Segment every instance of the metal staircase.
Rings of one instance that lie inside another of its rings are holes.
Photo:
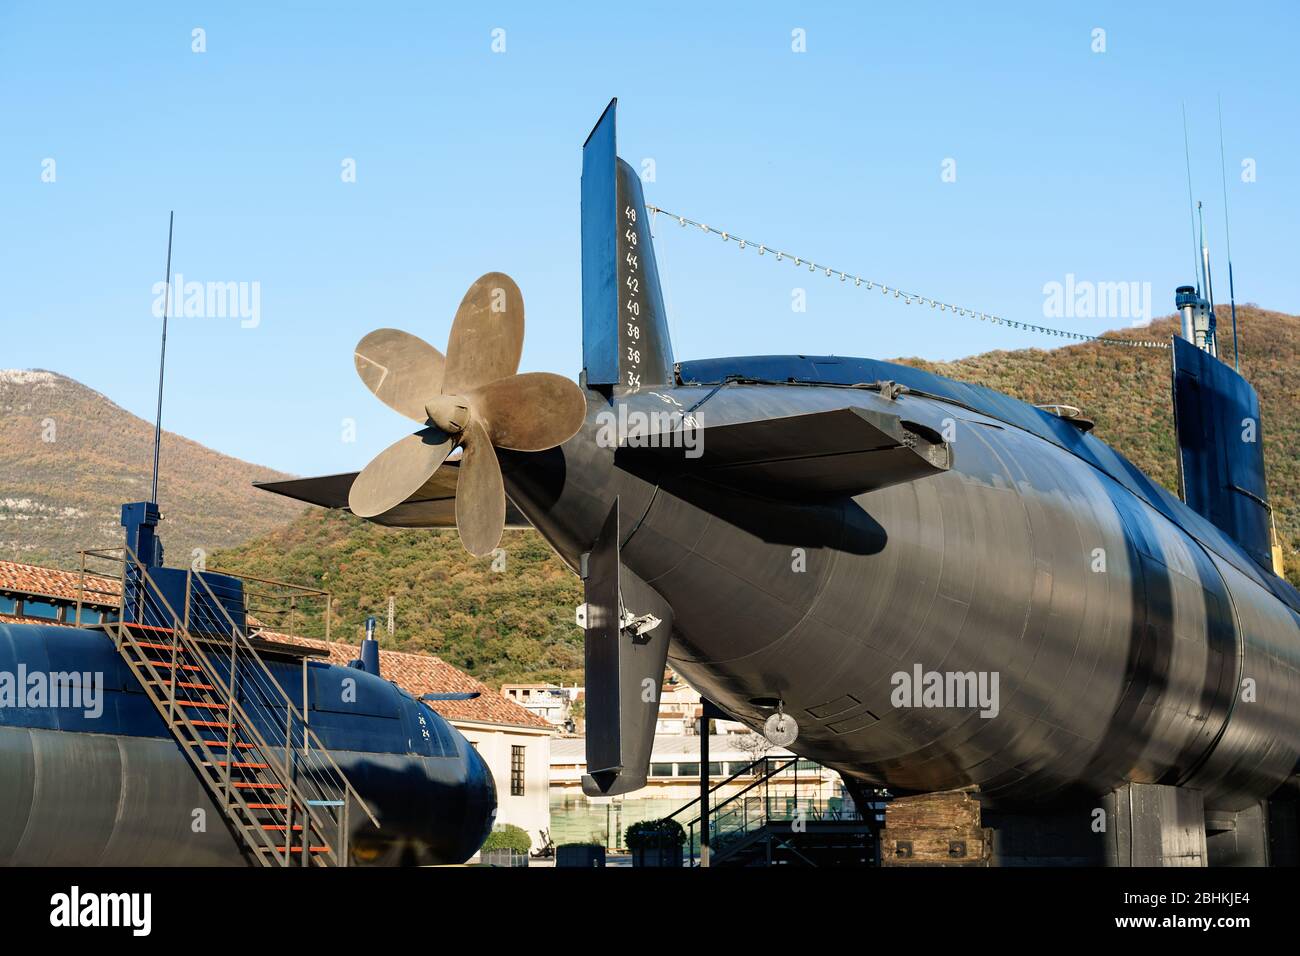
[[[872,865],[877,862],[877,814],[873,811],[865,820],[852,799],[822,796],[810,777],[799,778],[799,757],[762,757],[710,788],[711,795],[739,785],[740,789],[717,801],[710,798],[709,829],[710,866],[763,866],[780,865],[811,866]],[[691,865],[697,865],[702,824],[696,797],[667,818],[686,817],[693,807],[697,815],[684,824]]]
[[[232,616],[204,573],[185,572],[184,607],[174,608],[154,576],[129,548],[111,549],[121,555],[122,614],[102,625],[168,727],[243,846],[251,862],[265,866],[347,866],[350,860],[349,843],[353,810],[358,807],[376,828],[378,822],[257,650],[241,616]]]

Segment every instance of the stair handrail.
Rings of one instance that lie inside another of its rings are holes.
[[[245,658],[251,656],[260,665],[262,673],[247,665],[239,674],[245,683],[261,690],[274,707],[278,698],[286,701],[286,721],[283,744],[268,742],[247,710],[235,697],[235,711],[266,750],[284,752],[283,763],[273,759],[267,761],[279,770],[291,797],[295,789],[311,825],[329,844],[330,836],[316,808],[323,805],[312,800],[310,790],[318,797],[330,798],[326,806],[341,806],[343,810],[331,821],[338,829],[338,846],[327,847],[341,865],[346,865],[351,800],[356,799],[368,813],[368,807],[318,738],[306,736],[306,722],[284,690],[232,619],[226,614],[227,621],[231,626],[232,669],[242,638]],[[198,656],[210,669],[218,670],[209,659],[201,640],[186,649]],[[313,766],[294,759],[301,749],[301,760],[310,757],[328,762],[329,766]],[[220,634],[225,628],[210,617],[208,623],[213,633]],[[303,729],[300,744],[294,733],[294,717]],[[286,826],[285,852],[289,852],[292,831]],[[212,646],[225,646],[225,640],[209,639],[205,642]],[[192,592],[187,591],[187,619],[190,609]],[[191,625],[188,619],[183,631],[189,636]],[[305,774],[305,780],[294,775],[295,768]],[[316,744],[314,755],[311,748],[313,738]],[[215,603],[215,596],[208,587],[210,597]],[[372,824],[379,825],[371,815]],[[233,680],[230,693],[234,696]],[[310,828],[303,830],[306,837]]]
[[[255,649],[215,596],[203,578],[198,576],[213,603],[220,608],[231,628],[232,661],[235,649],[241,649],[256,662],[265,676],[259,683],[282,698],[290,715],[288,719],[290,729],[294,715],[311,738],[304,737],[304,743],[315,742],[317,754],[326,760],[341,784],[333,782],[332,787],[343,790],[343,811],[338,822],[339,847],[330,846],[330,852],[342,866],[347,864],[344,855],[350,836],[343,830],[348,814],[348,798],[356,799],[376,827],[380,827],[372,812],[316,735],[308,729],[305,720]],[[219,674],[221,670],[214,666],[201,642],[189,632],[143,564],[129,547],[119,548],[124,554],[122,577],[122,605],[125,610],[127,569],[132,565],[139,568],[144,586],[140,597],[147,602],[156,594],[155,611],[160,607],[176,626],[173,630],[174,637],[185,645],[187,652],[195,654],[209,671]],[[231,724],[238,715],[245,732],[250,735],[259,754],[285,786],[286,806],[293,806],[295,787],[291,765],[287,759],[282,763],[276,757],[276,751],[296,749],[291,729],[287,731],[285,748],[271,745],[235,695],[229,693],[227,709]],[[310,860],[309,838],[312,826],[328,843],[328,831],[312,804],[302,793],[300,784],[298,798],[311,824],[303,826],[305,864]],[[182,718],[209,757],[216,758],[186,714],[181,712]],[[247,801],[230,786],[228,769],[226,784],[226,799],[233,797],[248,811]],[[292,822],[286,813],[286,849],[290,844]],[[186,599],[188,605],[194,574],[188,571]],[[320,775],[308,768],[317,789],[321,789]],[[225,638],[209,641],[211,645],[225,645]],[[157,678],[161,676],[146,658],[151,673]],[[131,625],[120,619],[117,623],[121,631]],[[233,762],[228,751],[227,765]],[[258,678],[255,670],[252,676]]]
[[[169,720],[182,722],[190,731],[194,740],[202,747],[203,755],[208,762],[215,766],[217,756],[208,745],[216,742],[205,739],[187,713],[172,706],[170,710]],[[253,747],[259,756],[265,758],[270,766],[275,769],[272,750],[255,726],[249,727],[257,737]],[[164,595],[159,590],[154,607],[155,612],[162,609],[179,626],[180,621]],[[133,624],[122,619],[107,623],[115,630],[116,642],[119,649],[124,635]],[[229,801],[233,798],[252,819],[252,811],[242,794],[227,786],[225,799]],[[145,673],[152,676],[154,682],[161,683],[162,677],[153,661],[141,654],[140,659],[146,668]],[[171,629],[174,646],[187,639],[194,640],[178,626]],[[261,839],[263,845],[271,849],[278,849],[267,833],[256,831]],[[134,560],[134,553],[129,553],[123,561],[123,593],[125,597],[125,578],[129,562],[127,558]],[[156,584],[148,578],[147,571],[144,576],[147,585],[157,591]],[[228,766],[232,761],[232,753],[228,748],[225,752]],[[150,597],[148,590],[144,590],[141,595],[142,600],[149,601]],[[234,713],[227,708],[228,722],[233,722]],[[134,673],[136,666],[128,657],[127,664]],[[215,670],[207,660],[200,650],[205,664],[211,669]],[[285,860],[275,859],[282,865],[288,865],[287,853]],[[286,796],[286,803],[293,798],[290,791]],[[242,714],[242,709],[235,700],[236,706]],[[319,821],[315,821],[319,830]],[[174,703],[174,699],[168,702]]]
[[[300,749],[298,741],[294,739],[293,722],[294,714],[286,710],[286,726],[283,746],[266,742],[266,747],[285,751],[283,765],[285,778],[292,781],[294,766],[291,757]],[[329,768],[314,769],[309,765],[300,768],[306,773],[317,795],[333,795],[341,789],[345,802],[351,795],[337,782],[326,779],[323,775]],[[255,688],[260,688],[271,698],[283,693],[283,689],[272,675],[264,676],[246,670],[240,675]],[[259,740],[266,740],[248,712],[236,697],[235,705],[242,718],[258,736]],[[209,667],[213,666],[208,659],[200,641],[190,652],[199,655]],[[310,752],[310,740],[303,735],[301,749],[305,758]],[[329,760],[328,752],[318,741],[317,753]],[[300,781],[296,786],[301,794],[305,786]],[[335,776],[344,778],[340,770]]]
[[[768,759],[767,754],[750,762],[717,784],[710,787],[708,792],[712,793],[744,775],[756,765],[762,763]],[[701,798],[698,796],[683,805],[663,819],[668,820],[673,819],[691,807],[699,803]]]
[[[328,768],[341,780],[344,791],[356,800],[377,829],[380,825],[373,812],[316,734],[303,715],[266,665],[263,659],[214,593],[203,575],[195,575],[192,569],[187,571],[187,594],[193,580],[197,579],[213,604],[218,608],[238,640],[242,641],[245,652],[250,655],[270,683],[270,687],[279,693],[286,707],[290,720],[296,717],[303,732],[305,745],[315,744],[316,751],[328,762]]]
[[[724,807],[731,803],[752,789],[769,781],[772,777],[797,764],[800,759],[797,755],[789,758],[773,757],[765,755],[752,763],[756,764],[761,763],[768,764],[772,762],[784,760],[783,764],[767,771],[749,784],[716,805],[709,808],[711,817]],[[718,784],[716,788],[710,788],[710,792],[723,786],[736,776]],[[702,818],[698,815],[691,823],[697,823]],[[698,797],[691,803],[699,803]]]
[[[229,722],[228,743],[233,740],[233,724],[237,718],[245,734],[252,738],[254,751],[282,783],[285,791],[286,810],[273,812],[281,814],[286,830],[284,849],[287,860],[292,846],[293,807],[297,802],[306,818],[301,827],[304,839],[304,863],[310,866],[310,837],[313,830],[327,842],[329,851],[339,865],[347,865],[346,852],[349,836],[345,831],[349,793],[343,788],[344,806],[340,819],[333,821],[339,830],[337,847],[331,843],[328,828],[299,783],[295,783],[290,753],[298,748],[292,738],[291,719],[283,747],[268,740],[235,693],[235,678],[239,673],[236,667],[238,627],[231,620],[231,667],[227,677],[226,711]],[[141,597],[148,602],[155,591],[162,608],[177,626],[172,629],[175,643],[184,644],[186,652],[195,656],[219,683],[220,668],[214,665],[201,641],[189,632],[146,569],[141,567],[146,586]],[[273,689],[283,696],[283,689],[266,668],[254,649],[246,647],[245,656],[252,654],[265,670],[268,678],[260,680],[255,671],[250,674],[247,670],[242,674],[268,690]],[[224,783],[224,800],[236,798],[252,818],[251,809],[237,788],[232,787],[231,772],[233,761],[227,745],[227,767]],[[319,773],[307,769],[319,793],[341,789],[337,783],[322,782]],[[226,647],[224,636],[219,640],[214,637],[206,641],[212,647]],[[203,743],[205,752],[211,755],[211,749],[197,732],[195,737]],[[276,756],[281,749],[286,753],[283,763]],[[186,591],[187,613],[192,592]],[[319,752],[328,759],[328,752],[318,746]],[[191,730],[196,730],[182,711]],[[147,659],[152,673],[157,671]],[[155,613],[160,609],[155,602]]]
[[[378,828],[380,824],[368,805],[339,766],[302,714],[267,667],[261,656],[212,590],[207,580],[189,569],[187,573],[187,596],[192,593],[194,578],[199,581],[210,599],[210,605],[219,609],[230,629],[237,634],[236,642],[242,641],[240,648],[254,660],[273,692],[272,696],[282,698],[288,712],[304,730],[304,750],[313,746],[328,764],[327,770],[332,771],[342,782],[344,792],[358,802],[374,826]],[[169,616],[178,622],[182,619],[175,612],[148,573],[148,569],[128,545],[115,548],[89,550],[82,553],[110,559],[115,552],[124,553],[120,605],[123,613],[126,600],[125,576],[128,565],[134,565],[139,568],[153,591],[157,593]],[[267,583],[286,584],[268,579],[256,579]],[[313,593],[326,594],[315,589],[301,589]],[[248,717],[241,704],[240,709]],[[186,633],[192,642],[193,636]]]

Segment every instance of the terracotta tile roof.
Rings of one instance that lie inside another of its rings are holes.
[[[432,708],[450,721],[465,721],[555,730],[548,722],[435,656],[380,649],[381,674],[415,696],[433,692],[478,692],[481,696],[472,700],[429,702]],[[76,601],[81,577],[78,573],[0,560],[0,590]],[[329,663],[345,665],[359,654],[355,645],[304,638],[263,629],[260,634],[268,639],[318,648],[329,652]],[[119,605],[120,583],[117,579],[87,573],[85,601],[114,606]],[[52,624],[56,622],[14,618],[8,615],[0,615],[2,621]],[[250,614],[250,624],[256,623]]]
[[[80,572],[60,570],[8,561],[0,561],[0,591],[12,591],[74,601],[77,599],[81,580]],[[115,606],[119,603],[120,583],[119,579],[88,573],[85,577],[86,592],[82,601]]]
[[[26,624],[24,625],[36,624],[47,626],[74,628],[78,626],[70,623],[65,623],[54,620],[38,619],[7,614],[0,614],[0,624]]]

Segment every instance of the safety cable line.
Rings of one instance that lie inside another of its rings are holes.
[[[851,279],[856,287],[865,286],[868,291],[879,288],[882,294],[900,298],[907,306],[914,302],[966,317],[979,319],[997,325],[1082,341],[1089,341],[1134,348],[1150,348],[1167,349],[1171,347],[1168,342],[1144,339],[1127,339],[1092,335],[1008,319],[992,314],[944,302],[824,265],[800,256],[795,256],[766,244],[757,243],[677,214],[648,203],[645,207],[654,217],[661,213],[675,220],[682,227],[691,226],[722,238],[724,242],[734,241],[741,251],[752,245],[761,257],[770,251],[777,262],[788,259],[797,267],[806,265],[810,272],[822,271],[826,277],[837,277],[843,282]]]

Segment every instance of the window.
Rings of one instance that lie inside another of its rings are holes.
[[[37,598],[24,598],[22,602],[22,616],[50,620],[58,620],[59,608],[54,602]]]
[[[700,766],[698,762],[693,763],[678,763],[677,768],[678,776],[684,777],[688,776],[699,777]]]
[[[650,776],[655,777],[671,777],[673,774],[673,765],[670,763],[652,763],[651,767]]]
[[[17,613],[17,604],[16,599],[10,596],[0,595],[0,614],[8,614],[12,615]]]
[[[510,791],[512,796],[525,796],[525,747],[518,745],[511,745],[511,764]]]

